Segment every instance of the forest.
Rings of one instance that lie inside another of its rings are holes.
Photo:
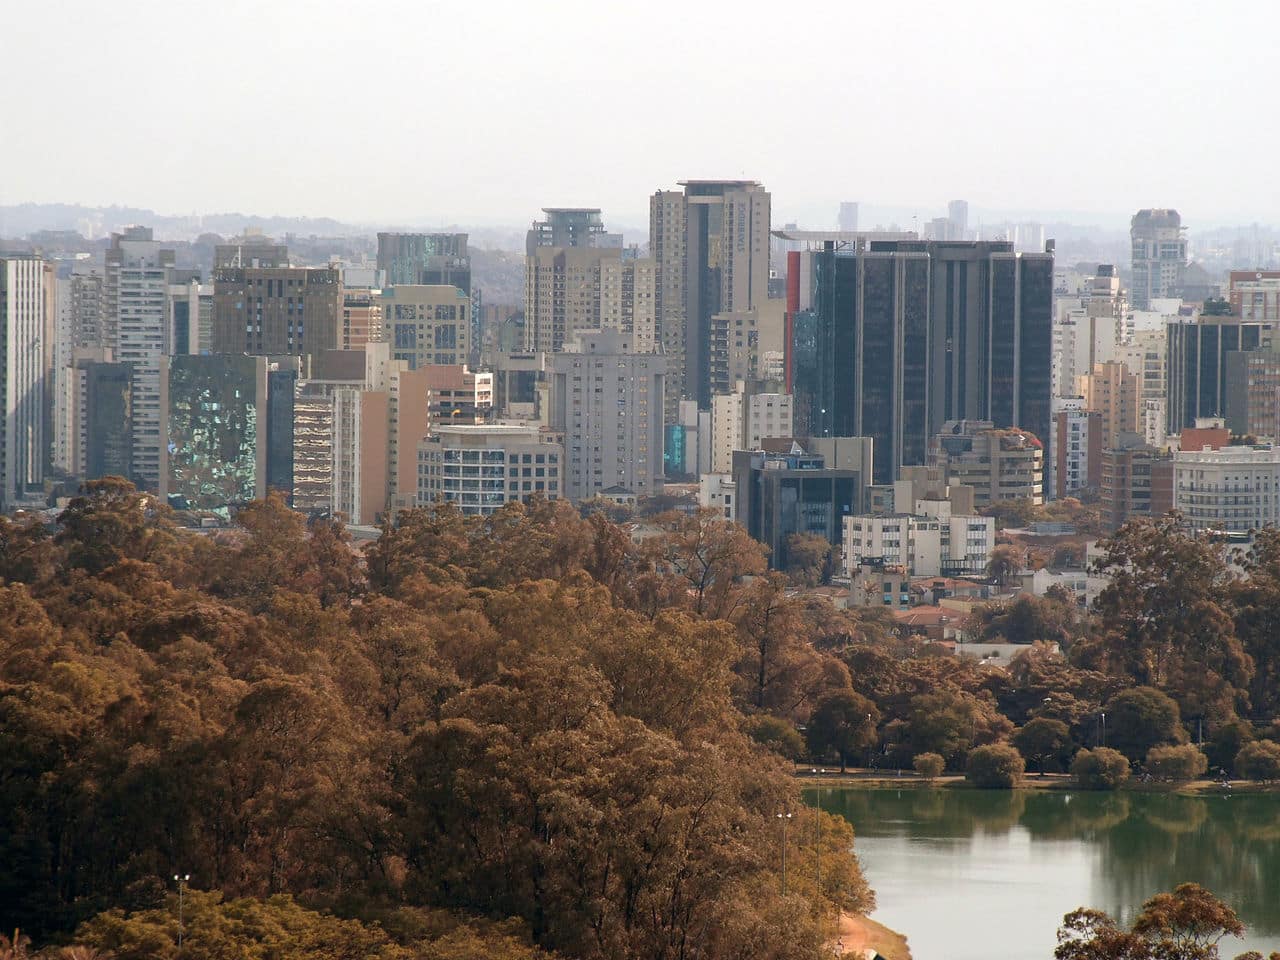
[[[852,853],[852,830],[843,819],[804,810],[790,764],[749,735],[751,703],[797,716],[816,687],[849,685],[838,660],[748,670],[752,632],[796,614],[762,572],[761,554],[742,533],[695,518],[670,518],[660,535],[637,547],[622,527],[546,501],[471,520],[447,509],[406,511],[361,556],[338,521],[307,521],[273,498],[242,509],[235,529],[209,537],[179,528],[165,509],[121,480],[91,482],[51,528],[31,517],[0,520],[0,901],[8,951],[119,956],[424,957],[813,957],[836,910],[867,911],[874,901]],[[784,895],[778,813],[792,813]]]
[[[762,546],[712,514],[664,514],[637,527],[548,501],[509,505],[489,518],[467,518],[446,506],[404,511],[358,550],[339,520],[303,518],[274,497],[242,508],[231,531],[186,531],[163,506],[119,479],[90,482],[52,526],[33,516],[0,519],[0,903],[10,948],[61,955],[331,957],[791,958],[818,954],[838,912],[873,908],[846,820],[803,807],[794,762],[911,766],[923,754],[959,771],[974,751],[1011,749],[1042,770],[1114,749],[1124,763],[1194,742],[1213,766],[1231,768],[1243,752],[1279,751],[1280,535],[1267,531],[1234,567],[1215,545],[1183,535],[1174,520],[1136,522],[1108,540],[1111,583],[1087,615],[1068,596],[1030,597],[975,613],[973,630],[1027,644],[1007,671],[924,649],[880,609],[841,610],[768,568]]]

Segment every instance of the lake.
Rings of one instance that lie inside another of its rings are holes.
[[[1229,958],[1250,949],[1280,951],[1280,795],[1185,797],[1164,794],[1004,791],[911,788],[902,789],[806,788],[805,800],[848,819],[856,830],[855,848],[878,902],[872,917],[908,936],[914,960],[1051,960],[1061,916],[1078,906],[1097,907],[1130,922],[1146,898],[1186,881],[1199,882],[1231,905],[1250,929],[1244,941],[1224,940],[1222,954]]]

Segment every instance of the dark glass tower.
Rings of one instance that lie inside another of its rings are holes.
[[[1007,242],[953,242],[883,241],[857,254],[829,248],[814,255],[812,309],[793,318],[791,346],[798,436],[868,436],[874,439],[874,483],[892,482],[902,465],[925,464],[929,439],[949,419],[991,420],[999,427],[1017,426],[1046,438],[1049,429],[1053,253],[1018,255]]]

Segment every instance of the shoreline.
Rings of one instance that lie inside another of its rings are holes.
[[[1025,775],[1021,783],[1011,790],[1091,792],[1119,792],[1227,797],[1237,795],[1280,794],[1280,784],[1233,780],[1230,787],[1224,787],[1220,782],[1202,779],[1183,783],[1144,783],[1131,780],[1112,791],[1084,791],[1073,784],[1068,774],[1055,773],[1042,776],[1033,773]],[[889,772],[851,767],[844,775],[834,771],[811,772],[814,768],[797,766],[794,774],[801,786],[836,787],[855,789],[979,789],[968,784],[961,773],[949,773],[932,780],[926,780],[913,771]]]

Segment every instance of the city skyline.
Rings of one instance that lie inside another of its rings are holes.
[[[689,9],[660,4],[641,18],[579,4],[564,8],[554,31],[532,9],[389,6],[370,19],[334,4],[255,6],[230,2],[206,20],[153,3],[132,3],[127,20],[114,8],[65,1],[48,5],[60,27],[35,19],[9,24],[0,76],[10,89],[38,88],[42,96],[13,99],[11,120],[42,148],[5,154],[0,203],[45,202],[121,203],[169,211],[249,210],[389,223],[517,222],[548,203],[599,206],[618,225],[642,225],[645,197],[684,177],[745,177],[766,182],[778,199],[776,222],[834,220],[839,200],[887,197],[923,214],[964,196],[976,210],[1099,212],[1175,205],[1188,223],[1280,221],[1280,200],[1252,196],[1280,134],[1257,120],[1251,104],[1262,61],[1236,43],[1238,22],[1189,4],[1073,7],[1070,19],[1007,4],[978,18],[969,10],[930,5],[906,27],[896,13],[869,9],[831,11],[819,31],[811,21],[712,5]],[[158,124],[120,124],[120,83],[144,89]],[[426,55],[387,40],[389,23],[398,35],[443,38]],[[277,42],[272,57],[238,57],[245,33]],[[1196,58],[1215,64],[1212,84],[1188,63],[1187,35],[1196,36]],[[247,109],[253,118],[274,117],[252,137],[233,135]],[[1280,11],[1252,10],[1251,32],[1280,24]],[[565,80],[574,75],[592,77],[561,108]],[[1249,128],[1253,150],[1238,151],[1227,131]],[[417,92],[443,83],[425,115]],[[60,105],[75,105],[77,123],[59,123]],[[94,163],[84,163],[85,143],[94,144]],[[1016,121],[1017,140],[998,137]],[[342,83],[328,68],[344,62]]]

